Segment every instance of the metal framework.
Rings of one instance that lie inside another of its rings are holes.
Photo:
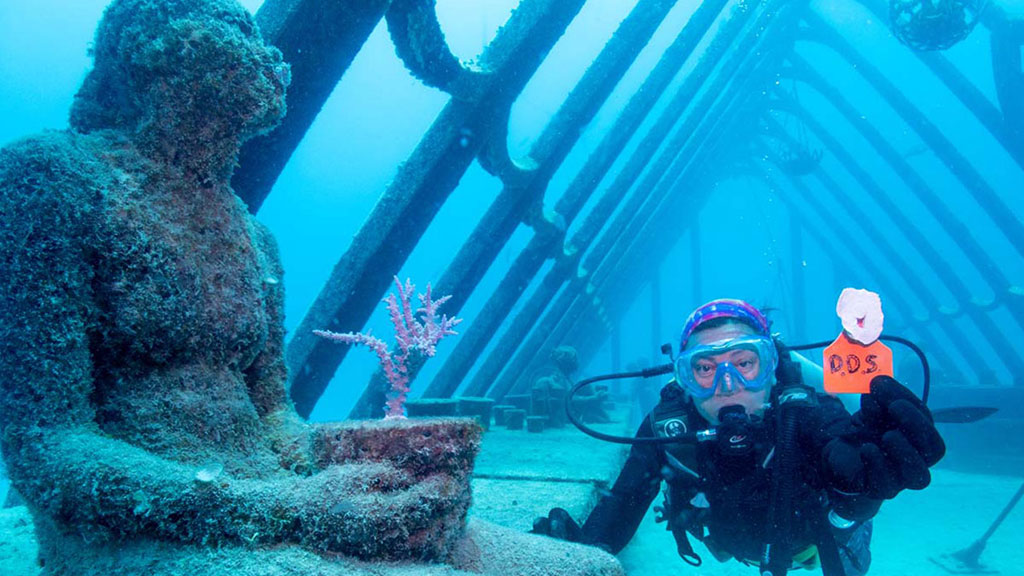
[[[499,398],[528,387],[554,347],[571,342],[584,363],[600,350],[642,290],[651,283],[654,315],[661,301],[658,270],[670,244],[688,231],[695,262],[700,253],[696,220],[677,216],[698,211],[719,178],[752,177],[782,200],[794,215],[790,241],[796,252],[808,240],[833,250],[832,232],[812,224],[826,212],[821,196],[847,202],[864,197],[895,214],[902,208],[860,159],[864,150],[837,138],[822,122],[823,110],[802,104],[786,87],[797,84],[812,92],[854,129],[968,258],[994,297],[979,298],[919,225],[909,221],[900,233],[907,246],[884,251],[884,266],[853,246],[849,268],[878,283],[903,310],[914,293],[927,315],[901,318],[931,348],[964,362],[946,362],[944,369],[967,382],[994,380],[993,364],[1001,364],[1024,386],[1024,361],[1007,336],[1007,316],[1013,330],[1024,330],[1024,226],[1008,200],[900,88],[899,79],[890,78],[807,4],[780,0],[705,0],[695,9],[560,196],[551,215],[541,209],[545,191],[582,134],[676,4],[676,0],[639,0],[522,159],[512,160],[506,146],[510,108],[587,0],[523,0],[472,69],[461,64],[448,48],[431,0],[373,0],[355,3],[320,0],[268,0],[256,16],[267,39],[282,49],[294,70],[287,117],[279,129],[246,145],[233,184],[255,213],[306,131],[375,26],[385,19],[397,53],[414,77],[451,97],[340,259],[288,346],[291,394],[299,413],[308,416],[347,352],[311,336],[312,328],[360,331],[432,220],[474,160],[503,184],[484,216],[448,266],[434,289],[453,296],[446,308],[451,315],[463,307],[517,227],[527,225],[534,233],[424,390],[427,397],[466,395]],[[992,101],[941,53],[914,53],[923,66],[1020,169],[1024,171],[1024,72],[1021,67],[1024,26],[992,7],[981,20],[989,35],[996,101]],[[803,54],[827,51],[848,65],[941,162],[1015,252],[1012,263],[995,259],[921,173],[891,145],[885,126],[873,125],[860,102],[850,98]],[[783,115],[820,143],[828,161],[800,176],[786,171],[778,147],[800,145]],[[384,402],[386,380],[375,374],[350,416],[373,417]],[[945,306],[910,267],[908,253],[927,266],[956,302]],[[848,233],[878,238],[880,232],[866,214],[852,217]],[[992,360],[961,329],[965,321],[989,337]],[[867,10],[884,19],[883,0],[861,0]],[[825,166],[840,166],[857,188],[842,184]],[[796,308],[796,329],[805,330],[807,310]],[[800,275],[794,275],[797,295],[805,294]],[[571,237],[566,231],[589,208]],[[700,288],[700,269],[693,270],[695,290]]]

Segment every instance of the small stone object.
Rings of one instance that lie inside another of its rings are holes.
[[[537,387],[532,389],[531,393],[530,414],[533,416],[547,416],[550,410],[549,407],[549,398],[548,389]]]
[[[498,404],[500,405],[495,405],[491,408],[493,420],[496,425],[504,425],[506,416],[508,410],[515,409],[515,406],[507,404]]]
[[[550,357],[557,370],[567,377],[576,371],[579,366],[578,355],[576,350],[572,346],[564,345],[556,348],[551,352]]]
[[[134,515],[148,516],[151,510],[151,505],[149,496],[141,488],[133,493],[132,498],[136,505],[133,509]]]
[[[549,390],[549,399],[548,427],[561,428],[565,426],[567,422],[567,418],[565,408],[565,399],[567,392],[564,388],[556,387]]]
[[[458,400],[458,407],[457,411],[459,416],[467,416],[476,418],[482,427],[487,431],[490,427],[493,406],[495,401],[493,399],[484,397],[460,397]]]
[[[519,430],[523,429],[526,418],[526,410],[516,408],[516,409],[505,410],[505,425],[510,430]]]
[[[519,409],[526,411],[530,410],[532,396],[529,394],[520,394],[516,395],[507,395],[504,399],[506,403],[514,406]]]
[[[530,416],[526,418],[527,431],[533,433],[542,433],[545,428],[547,420],[547,417],[543,416]]]
[[[404,404],[408,418],[455,417],[458,413],[458,401],[450,398],[420,398],[413,400],[407,400]]]

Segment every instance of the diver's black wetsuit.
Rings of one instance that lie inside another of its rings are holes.
[[[727,438],[700,444],[635,444],[612,490],[601,498],[582,528],[582,541],[617,553],[629,542],[664,480],[668,488],[660,520],[667,520],[685,560],[691,552],[686,532],[703,541],[719,561],[734,557],[748,563],[757,563],[770,536],[768,524],[772,485],[771,477],[774,433],[770,409],[763,422],[751,430],[753,441],[748,449],[731,453]],[[794,509],[791,549],[796,554],[822,542],[821,530],[832,530],[825,519],[830,508],[847,497],[826,488],[820,474],[821,449],[837,435],[851,433],[851,417],[838,399],[818,393],[818,406],[800,417],[799,450],[803,455]],[[641,424],[636,437],[672,436],[676,433],[704,429],[709,426],[680,387],[672,383],[662,389],[660,402]],[[867,548],[870,535],[870,522],[856,524],[838,534],[839,554],[848,576],[866,573],[870,555]],[[862,521],[876,512],[878,502],[867,503],[869,512],[861,516]]]

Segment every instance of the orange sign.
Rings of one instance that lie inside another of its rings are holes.
[[[894,376],[892,350],[878,340],[866,346],[852,340],[844,332],[824,350],[823,366],[824,370],[824,385],[826,392],[831,394],[846,393],[870,393],[870,381],[876,376],[883,375]]]

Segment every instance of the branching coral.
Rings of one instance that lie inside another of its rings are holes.
[[[439,307],[449,299],[450,294],[434,300],[431,294],[431,286],[427,285],[426,292],[418,295],[422,307],[415,310],[421,320],[416,319],[410,300],[416,288],[408,278],[404,285],[395,277],[398,296],[390,293],[385,300],[391,322],[394,328],[397,352],[392,352],[385,342],[369,333],[341,333],[319,330],[313,331],[317,335],[336,342],[354,345],[363,345],[371,349],[377,356],[380,364],[391,386],[392,395],[387,404],[386,418],[403,417],[405,399],[409,390],[408,361],[414,352],[427,357],[434,357],[438,342],[446,336],[457,334],[452,328],[463,319],[445,316],[437,317]]]

